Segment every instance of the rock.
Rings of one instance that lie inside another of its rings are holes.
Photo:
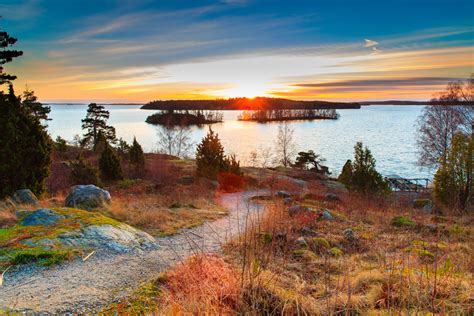
[[[428,214],[432,214],[433,212],[433,206],[432,204],[428,204],[424,206],[423,206],[422,210],[424,210],[422,211]]]
[[[52,210],[48,209],[39,209],[24,217],[21,223],[24,226],[51,226],[55,224],[60,220],[65,218],[64,216],[59,214]]]
[[[295,242],[298,246],[303,247],[307,247],[307,245],[306,241],[304,237],[300,237],[298,238],[297,238]]]
[[[290,205],[293,201],[293,199],[289,197],[288,198],[284,198],[284,204],[286,205]]]
[[[14,202],[18,204],[31,205],[38,205],[38,200],[37,198],[31,190],[27,189],[23,189],[21,190],[17,190],[14,194],[12,198]]]
[[[291,196],[288,192],[284,191],[278,191],[277,194],[278,197],[285,198],[290,198]]]
[[[414,199],[413,202],[413,207],[419,209],[423,209],[425,206],[430,205],[432,206],[433,204],[431,200],[429,199]]]
[[[346,239],[347,240],[351,242],[355,241],[356,240],[353,230],[350,228],[345,230],[344,229],[343,234]]]
[[[338,195],[334,193],[328,193],[325,195],[325,199],[328,201],[340,201],[340,199]]]
[[[72,191],[66,199],[65,204],[66,207],[70,207],[79,208],[91,211],[97,208],[110,206],[111,202],[111,197],[109,192],[98,187],[94,185],[78,185],[73,187]]]
[[[314,210],[313,209],[309,207],[304,207],[300,205],[294,205],[290,207],[289,207],[288,211],[290,216],[294,216],[298,214],[306,212],[310,212]]]
[[[16,210],[15,213],[16,218],[20,220],[21,220],[27,216],[28,215],[32,213],[32,211],[26,210]]]
[[[322,219],[325,220],[334,220],[334,217],[331,212],[327,209],[323,209],[322,215]]]
[[[185,177],[181,177],[178,181],[179,184],[186,185],[192,185],[194,182],[194,177],[190,176],[183,176]]]
[[[426,224],[425,226],[429,231],[435,233],[433,232],[437,232],[438,228],[438,225],[434,224]]]
[[[108,225],[92,225],[82,229],[81,231],[61,234],[58,239],[63,245],[71,247],[77,247],[97,249],[97,248],[109,250],[122,253],[137,250],[144,250],[157,248],[157,244],[154,238],[150,235],[125,224],[121,224],[116,226],[107,224]]]

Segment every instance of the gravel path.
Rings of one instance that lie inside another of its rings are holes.
[[[220,198],[220,203],[229,210],[229,215],[221,219],[191,229],[187,229],[171,237],[156,238],[160,249],[141,253],[113,255],[98,252],[85,262],[79,259],[66,264],[49,268],[38,268],[34,266],[23,266],[20,270],[6,273],[3,287],[0,287],[0,314],[2,309],[22,311],[53,313],[65,313],[69,312],[80,313],[94,312],[113,302],[118,301],[129,295],[143,283],[155,276],[161,271],[181,261],[194,253],[203,252],[219,252],[223,244],[238,233],[244,227],[245,222],[261,213],[261,206],[249,202],[252,196],[268,194],[267,191],[260,190],[226,194]]]

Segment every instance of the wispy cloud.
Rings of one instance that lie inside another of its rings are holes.
[[[0,4],[0,14],[3,19],[16,21],[20,21],[29,20],[38,16],[43,12],[40,8],[38,0],[26,0],[24,1],[19,1],[14,4]]]
[[[368,39],[365,39],[365,47],[370,47],[378,45],[379,43],[376,41]]]

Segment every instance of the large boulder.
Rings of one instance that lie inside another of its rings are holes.
[[[61,219],[66,217],[54,211],[49,209],[40,209],[35,211],[31,212],[22,219],[21,224],[24,226],[51,226],[56,224]]]
[[[20,189],[22,190],[17,190],[12,197],[13,201],[17,204],[30,205],[38,205],[38,200],[37,198],[31,190],[27,189]]]
[[[288,192],[284,191],[278,191],[276,195],[281,198],[290,198],[291,196]]]
[[[68,207],[79,208],[91,211],[98,208],[108,207],[111,203],[111,197],[109,192],[94,185],[78,185],[74,186],[71,192],[67,197],[65,201],[65,206]]]
[[[93,225],[86,227],[79,231],[68,232],[58,236],[58,240],[64,245],[70,247],[79,247],[87,249],[102,249],[120,253],[141,250],[157,248],[156,240],[150,235],[125,224],[115,225],[105,224],[107,225]]]

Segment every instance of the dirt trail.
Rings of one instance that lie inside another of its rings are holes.
[[[260,190],[226,194],[220,198],[220,203],[229,210],[229,215],[221,219],[192,228],[170,237],[157,238],[160,249],[136,254],[109,255],[98,252],[85,262],[78,260],[59,266],[43,269],[25,266],[17,271],[6,273],[4,286],[0,288],[0,314],[3,308],[9,310],[54,313],[64,313],[71,312],[78,313],[93,312],[99,310],[111,302],[117,301],[129,295],[144,282],[155,276],[161,271],[197,252],[218,252],[223,244],[242,229],[250,216],[258,216],[261,212],[262,206],[249,202],[251,197],[269,193],[266,191]]]

